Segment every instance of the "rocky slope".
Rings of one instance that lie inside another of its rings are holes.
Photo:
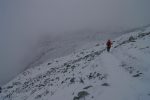
[[[0,100],[101,100],[99,99],[106,100],[150,100],[150,86],[149,88],[150,80],[149,76],[150,74],[150,60],[149,62],[150,54],[150,27],[142,31],[138,31],[126,34],[113,40],[113,47],[110,53],[106,53],[105,41],[92,47],[92,48],[80,50],[71,54],[70,55],[53,60],[47,61],[39,66],[32,68],[28,69],[19,75],[14,79],[4,86],[2,88],[2,93],[0,93]]]

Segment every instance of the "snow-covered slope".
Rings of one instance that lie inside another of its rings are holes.
[[[150,100],[150,85],[149,87],[150,81],[150,60],[149,62],[150,54],[150,27],[145,30],[141,32],[142,31],[133,32],[122,36],[114,40],[113,41],[113,47],[110,53],[106,52],[105,45],[105,41],[92,47],[93,48],[80,50],[67,56],[63,57],[53,60],[47,61],[39,66],[32,68],[28,69],[19,75],[13,80],[9,82],[9,83],[2,87],[2,93],[0,93],[0,100]]]
[[[51,59],[51,60],[68,55],[82,48],[88,48],[93,44],[98,43],[103,40],[107,39],[111,37],[111,38],[116,37],[120,35],[119,33],[113,34],[112,35],[107,33],[93,31],[86,29],[88,30],[81,30],[73,32],[70,32],[59,35],[54,36],[48,35],[47,34],[39,37],[39,39],[37,43],[32,50],[33,51],[30,51],[28,55],[25,56],[22,62],[29,68],[30,67],[34,67],[45,62],[45,60]]]
[[[106,40],[110,38],[113,39],[122,35],[126,33],[132,32],[135,31],[142,31],[150,25],[145,25],[147,26],[137,27],[139,28],[130,29],[125,31],[125,30],[114,32],[112,33],[103,31],[87,29],[77,30],[79,31],[73,31],[62,33],[58,35],[59,34],[51,35],[50,33],[48,34],[42,34],[37,41],[38,42],[35,42],[34,46],[32,46],[28,53],[23,57],[20,63],[20,65],[24,65],[26,70],[26,68],[28,68],[38,66],[38,65],[43,63],[47,60],[49,59],[52,60],[58,58],[63,57],[83,48],[83,49],[93,47],[96,43],[100,43],[102,41]]]

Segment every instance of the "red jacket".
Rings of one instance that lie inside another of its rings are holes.
[[[112,43],[109,39],[106,44],[108,46],[106,47],[111,47]]]

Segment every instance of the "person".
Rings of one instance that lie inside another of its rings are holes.
[[[109,39],[106,44],[107,48],[107,52],[109,52],[112,45],[112,43],[110,39]]]

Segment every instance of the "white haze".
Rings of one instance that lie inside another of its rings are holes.
[[[0,3],[0,61],[0,85],[5,83],[20,72],[20,71],[24,70],[26,66],[22,64],[22,60],[28,53],[28,52],[33,50],[33,48],[39,39],[39,37],[48,34],[52,37],[55,36],[59,36],[63,34],[63,38],[67,37],[65,33],[71,33],[75,34],[80,30],[88,30],[95,32],[111,33],[116,34],[113,32],[118,32],[141,26],[146,25],[150,23],[150,12],[149,14],[150,5],[149,7],[150,1],[148,0],[1,0]]]

